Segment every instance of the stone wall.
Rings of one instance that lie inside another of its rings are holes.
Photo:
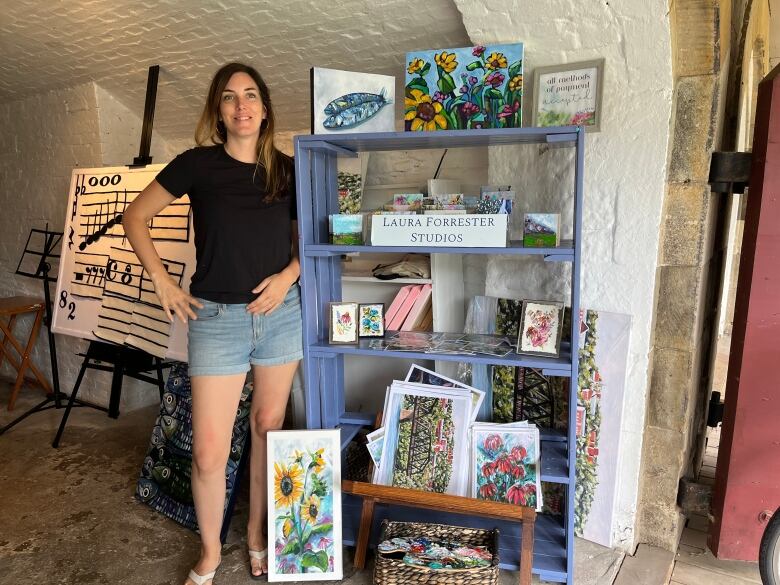
[[[716,229],[726,210],[722,196],[711,193],[708,178],[711,152],[720,149],[724,120],[728,123],[727,98],[729,62],[737,48],[730,40],[732,32],[739,29],[744,3],[713,0],[691,0],[673,3],[671,13],[674,42],[674,68],[675,80],[673,134],[659,255],[653,351],[643,454],[639,517],[639,540],[674,551],[685,521],[677,505],[678,482],[682,476],[692,476],[700,447],[710,383],[710,350],[718,329],[717,310],[718,285],[722,268],[720,233]]]

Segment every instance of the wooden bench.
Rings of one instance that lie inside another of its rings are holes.
[[[355,568],[362,569],[365,565],[366,555],[373,519],[375,504],[392,504],[495,519],[522,522],[522,538],[520,555],[519,580],[520,585],[530,585],[534,543],[534,531],[536,512],[533,508],[464,497],[354,481],[344,480],[342,484],[342,491],[363,498],[361,519],[354,560]]]

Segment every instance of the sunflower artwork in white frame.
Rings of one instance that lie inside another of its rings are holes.
[[[341,474],[340,431],[336,429],[317,430],[273,431],[267,434],[268,529],[269,556],[268,571],[268,582],[338,580],[343,579],[341,504]]]

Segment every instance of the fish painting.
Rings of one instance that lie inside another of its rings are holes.
[[[313,67],[311,71],[311,130],[313,134],[319,134],[351,132],[395,132],[395,114],[394,109],[396,81],[394,76]]]
[[[349,93],[332,100],[323,110],[327,117],[323,123],[324,127],[331,130],[348,129],[358,126],[378,113],[383,107],[392,103],[386,96],[386,92],[383,87],[381,92],[377,94],[362,92]]]

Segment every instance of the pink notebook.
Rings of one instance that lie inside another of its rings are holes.
[[[432,284],[425,284],[416,299],[401,327],[401,331],[411,331],[415,329],[417,325],[421,322],[431,304],[432,288]]]
[[[423,285],[410,285],[410,291],[393,318],[387,325],[387,330],[399,330],[413,306],[417,298],[423,289]]]
[[[389,307],[385,312],[384,318],[385,324],[385,329],[389,329],[389,324],[395,316],[406,298],[413,287],[413,285],[408,285],[400,288],[398,292]]]

